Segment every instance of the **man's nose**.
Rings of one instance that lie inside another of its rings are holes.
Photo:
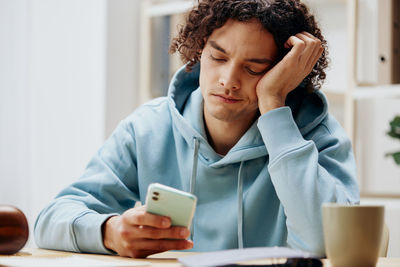
[[[236,90],[240,89],[241,84],[240,83],[239,75],[239,71],[237,66],[230,65],[225,68],[222,69],[220,75],[219,81],[220,85],[221,86],[226,89],[232,90]]]

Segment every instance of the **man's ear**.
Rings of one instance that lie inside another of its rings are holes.
[[[196,52],[196,56],[198,59],[199,62],[201,59],[203,50],[202,49],[198,49]]]

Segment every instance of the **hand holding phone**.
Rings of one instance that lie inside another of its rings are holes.
[[[171,188],[160,185],[149,186],[149,192],[146,203],[149,207],[147,205],[129,209],[121,215],[109,217],[102,225],[103,241],[105,247],[118,253],[119,255],[140,258],[153,254],[171,250],[181,250],[193,248],[193,242],[185,239],[190,235],[189,227],[193,216],[196,203],[196,199],[193,195]]]
[[[158,215],[166,216],[170,217],[172,226],[182,226],[190,228],[191,222],[194,215],[197,199],[194,195],[180,190],[157,183],[149,184],[146,200],[146,208],[147,212]]]

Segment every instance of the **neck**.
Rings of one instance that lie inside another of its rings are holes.
[[[240,120],[230,121],[225,121],[219,120],[206,112],[204,112],[205,127],[209,143],[214,148],[215,152],[221,155],[226,155],[231,148],[235,145],[246,132],[250,127],[255,120],[256,116],[254,119],[238,121]]]

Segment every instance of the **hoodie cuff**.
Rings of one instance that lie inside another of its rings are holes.
[[[104,246],[102,232],[102,226],[105,221],[109,218],[118,214],[100,214],[90,212],[92,213],[86,213],[79,217],[74,220],[73,225],[73,230],[77,246],[80,252],[84,252],[104,254],[115,254],[113,251],[109,250]]]
[[[300,132],[297,125],[294,120],[290,107],[282,107],[270,111],[261,116],[258,121],[257,125],[259,129],[271,159],[271,161],[280,155],[284,153],[292,150],[295,148],[301,147],[307,144],[307,142],[303,137]]]

